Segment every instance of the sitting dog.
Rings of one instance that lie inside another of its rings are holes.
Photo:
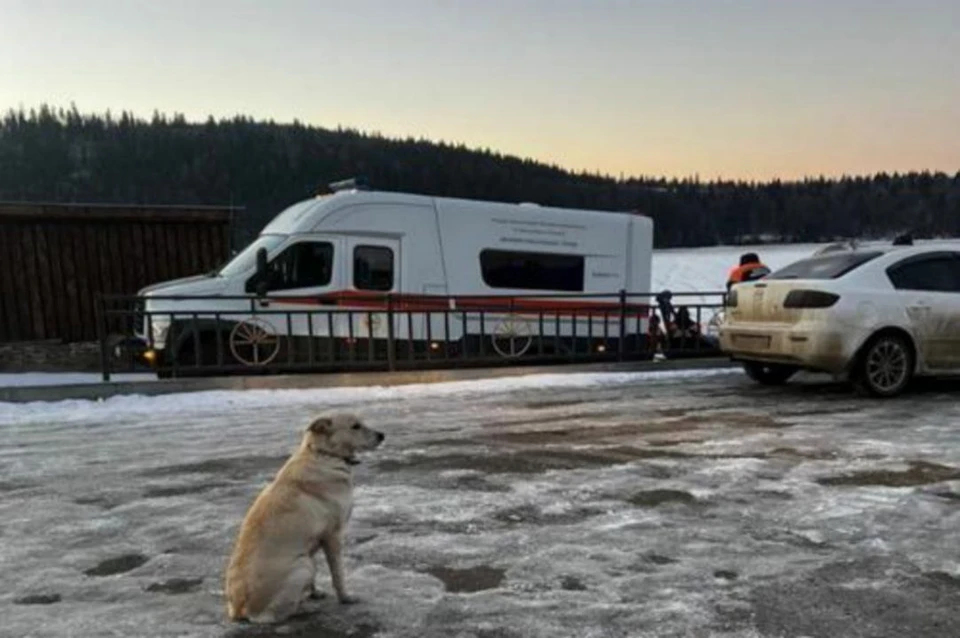
[[[228,617],[233,620],[245,620],[255,623],[276,623],[306,612],[306,600],[321,598],[315,587],[316,564],[315,555],[322,547],[330,572],[334,591],[342,605],[354,602],[345,589],[342,557],[345,529],[352,511],[352,466],[358,463],[355,455],[359,452],[373,450],[384,441],[385,435],[369,428],[354,415],[340,413],[317,418],[305,429],[299,447],[279,471],[272,482],[261,491],[245,516],[226,571],[225,590]]]

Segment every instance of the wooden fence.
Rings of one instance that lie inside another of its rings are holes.
[[[132,295],[145,286],[161,281],[203,273],[225,262],[230,257],[230,234],[233,215],[241,208],[201,206],[165,206],[0,202],[0,342],[55,340],[67,342],[94,341],[97,337],[95,299],[98,294]]]

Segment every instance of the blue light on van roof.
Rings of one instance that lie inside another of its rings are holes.
[[[333,182],[328,184],[329,189],[333,192],[337,192],[345,190],[371,190],[365,177],[354,177],[349,179]]]

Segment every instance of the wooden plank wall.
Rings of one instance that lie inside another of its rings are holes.
[[[229,256],[231,209],[207,207],[165,207],[0,203],[0,342],[58,340],[73,342],[97,340],[94,301],[98,293],[132,295],[145,286],[161,281],[203,273],[223,263]]]

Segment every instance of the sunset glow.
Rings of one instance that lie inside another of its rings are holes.
[[[583,170],[630,175],[760,179],[920,170],[960,171],[960,3],[950,0],[857,0],[786,2],[771,0],[539,0],[429,1],[425,0],[283,1],[225,0],[149,2],[130,0],[50,1],[0,0],[0,107],[69,106],[73,101],[82,112],[128,110],[147,118],[155,110],[199,120],[237,114],[334,128],[339,125],[396,136],[459,142]]]

